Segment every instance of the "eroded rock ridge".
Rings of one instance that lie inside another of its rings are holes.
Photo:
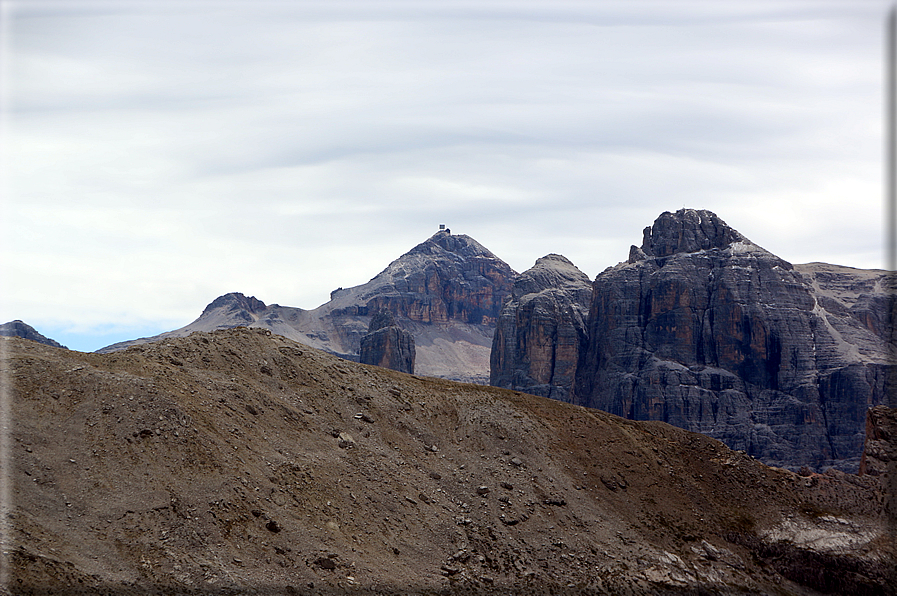
[[[19,337],[47,345],[62,348],[67,348],[58,342],[43,335],[33,327],[22,321],[17,319],[0,325],[0,336],[11,337]]]

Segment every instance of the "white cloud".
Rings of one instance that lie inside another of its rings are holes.
[[[658,213],[684,206],[711,209],[754,241],[792,261],[823,260],[861,267],[880,267],[882,38],[886,1],[691,2],[82,2],[15,2],[7,12],[2,154],[8,258],[1,318],[96,332],[184,324],[219,293],[239,290],[270,302],[312,308],[327,300],[331,289],[363,283],[442,224],[476,238],[520,271],[548,252],[561,252],[592,276],[623,259]]]

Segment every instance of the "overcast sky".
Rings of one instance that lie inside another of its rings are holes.
[[[331,289],[362,284],[445,223],[455,233],[470,235],[521,272],[547,253],[562,253],[591,277],[624,259],[659,213],[684,207],[710,209],[757,244],[794,263],[822,261],[864,268],[883,268],[883,36],[887,0],[600,1],[257,1],[48,2],[2,0],[0,149],[4,228],[0,322],[19,318],[73,349],[92,351],[115,341],[158,333],[190,323],[217,296],[234,290],[284,305],[313,309],[328,300]]]

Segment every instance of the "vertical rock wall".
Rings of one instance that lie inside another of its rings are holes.
[[[387,311],[383,311],[373,316],[369,329],[369,333],[361,339],[359,358],[360,363],[375,365],[410,374],[414,373],[415,351],[414,338],[410,333],[398,327],[392,314]]]
[[[663,214],[645,232],[642,247],[632,249],[629,261],[600,274],[594,281],[588,332],[590,340],[577,373],[576,402],[634,419],[660,420],[712,436],[771,464],[794,468],[805,465],[815,468],[834,466],[856,471],[862,447],[866,408],[884,401],[885,360],[880,338],[869,330],[836,331],[833,316],[821,305],[811,283],[789,263],[754,244],[709,211],[684,210]]]
[[[805,465],[818,470],[831,466],[851,472],[858,470],[863,444],[867,408],[884,402],[888,390],[887,327],[887,274],[816,263],[796,267],[751,242],[711,212],[685,209],[661,215],[644,233],[641,247],[632,246],[628,260],[599,274],[592,284],[587,315],[580,281],[556,273],[563,257],[551,256],[520,276],[498,322],[492,353],[492,383],[604,410],[630,419],[662,421],[717,438],[772,465],[796,469]]]
[[[490,384],[565,401],[572,400],[571,390],[581,347],[585,343],[587,310],[591,292],[590,279],[563,256],[552,254],[538,260],[534,266],[516,279],[509,299],[504,306],[496,328],[491,355]]]

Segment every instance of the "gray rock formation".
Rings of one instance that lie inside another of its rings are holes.
[[[464,235],[453,235],[447,231],[441,231],[417,246],[397,260],[370,282],[371,287],[365,288],[363,305],[354,305],[342,308],[334,315],[355,314],[367,314],[385,309],[399,317],[422,323],[446,324],[455,320],[470,324],[494,325],[500,313],[503,302],[510,289],[512,279],[516,274],[510,267],[473,239]]]
[[[831,466],[855,473],[863,448],[866,408],[884,402],[888,385],[889,279],[885,271],[856,269],[820,263],[794,266],[751,242],[711,212],[685,209],[661,215],[644,233],[641,246],[631,248],[628,261],[602,272],[592,285],[586,317],[581,277],[557,275],[561,260],[543,260],[519,278],[496,329],[491,360],[491,383],[572,402],[638,420],[659,420],[709,435],[770,464],[795,469],[805,466],[818,470]]]
[[[133,345],[175,337],[184,337],[196,331],[210,331],[238,326],[261,327],[283,336],[352,360],[358,360],[362,338],[368,334],[372,315],[380,311],[392,312],[402,329],[414,336],[416,352],[415,367],[418,374],[477,383],[488,383],[490,353],[495,324],[516,273],[505,263],[472,238],[445,230],[437,233],[394,261],[383,271],[366,284],[332,291],[330,301],[313,310],[308,310],[271,304],[237,293],[225,294],[209,304],[198,319],[181,328],[152,337],[114,344],[97,351],[107,353]]]
[[[562,255],[551,254],[538,260],[532,268],[523,273],[515,280],[510,297],[505,303],[495,331],[490,361],[490,384],[564,401],[570,401],[580,349],[586,338],[586,321],[591,295],[591,280]]]
[[[866,438],[860,466],[859,473],[875,476],[882,476],[889,473],[894,474],[897,463],[897,408],[892,408],[882,405],[868,409],[866,427]]]
[[[414,339],[412,335],[398,326],[392,313],[388,311],[381,311],[372,317],[368,334],[362,338],[360,344],[359,359],[360,363],[375,365],[410,374],[414,373],[415,353]]]
[[[60,348],[67,349],[66,347],[52,339],[46,337],[29,325],[20,320],[14,320],[0,325],[0,336],[13,337],[19,337],[47,345]]]
[[[254,322],[254,318],[251,315],[264,312],[267,308],[264,302],[252,296],[248,297],[240,293],[228,293],[217,298],[205,308],[202,314],[206,315],[218,310],[223,310],[225,315],[229,314],[234,321],[241,321],[249,323]]]
[[[887,360],[884,339],[886,274],[818,264],[797,268],[749,241],[709,211],[687,210],[663,214],[644,233],[643,245],[631,249],[629,260],[603,272],[594,282],[589,318],[588,345],[576,374],[575,402],[637,420],[658,420],[715,437],[768,463],[794,469],[804,465],[817,469],[829,466],[856,472],[862,450],[867,407],[884,402]]]

